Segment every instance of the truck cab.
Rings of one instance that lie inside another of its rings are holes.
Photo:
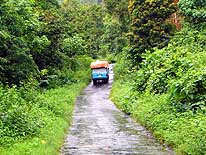
[[[91,76],[93,83],[93,85],[95,85],[99,82],[104,83],[108,83],[109,79],[109,63],[106,61],[101,61],[97,60],[99,61],[92,62],[90,66],[91,68]]]

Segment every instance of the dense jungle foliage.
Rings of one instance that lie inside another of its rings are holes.
[[[145,0],[141,1],[135,0],[130,0],[129,7],[129,11],[131,18],[131,31],[129,35],[130,37],[130,56],[133,64],[136,65],[142,61],[142,53],[145,53],[147,49],[148,50],[152,51],[152,48],[156,47],[158,48],[162,48],[166,46],[173,32],[173,28],[171,24],[171,23],[165,21],[171,16],[172,12],[173,14],[176,10],[176,7],[172,0],[168,0],[160,1],[162,0],[149,1]]]
[[[58,154],[61,145],[63,141],[65,131],[71,121],[72,112],[76,96],[89,81],[90,77],[90,71],[89,66],[92,60],[103,56],[112,58],[112,54],[118,54],[126,44],[127,40],[122,32],[123,23],[119,21],[118,17],[113,15],[106,7],[103,7],[101,1],[90,1],[68,0],[61,1],[51,0],[2,0],[0,3],[0,154],[14,155],[39,154]]]
[[[89,81],[90,76],[89,65],[92,60],[103,57],[112,60],[118,60],[115,70],[116,74],[111,97],[118,107],[135,118],[145,126],[158,138],[160,142],[165,143],[173,148],[177,154],[186,154],[199,155],[206,154],[206,130],[205,126],[206,122],[206,78],[205,74],[206,58],[205,50],[206,46],[206,9],[205,0],[180,0],[177,4],[170,0],[122,0],[118,1],[110,0],[15,0],[0,0],[0,154],[15,155],[57,154],[63,141],[64,133],[70,123],[75,99],[79,92]],[[174,12],[181,20],[182,29],[176,30],[170,19]]]
[[[155,39],[151,40],[157,43],[152,46],[147,45],[143,52],[139,48],[146,45],[138,41],[142,33],[138,30],[144,29],[145,25],[139,17],[140,12],[130,12],[130,16],[134,19],[135,24],[131,23],[133,28],[130,30],[139,29],[131,32],[132,34],[137,33],[137,41],[130,42],[130,47],[125,49],[125,50],[119,58],[119,64],[116,65],[115,72],[119,75],[116,75],[116,82],[114,83],[111,97],[118,107],[127,113],[132,115],[136,120],[140,122],[145,126],[163,143],[165,143],[173,148],[177,154],[199,155],[206,154],[205,145],[206,147],[206,127],[205,129],[206,119],[205,115],[206,109],[206,66],[206,26],[205,13],[206,9],[204,5],[205,1],[184,0],[180,0],[177,6],[179,8],[177,13],[181,16],[182,28],[169,37],[169,41],[162,48],[158,47],[165,41],[160,41],[157,36],[158,42]],[[164,1],[140,1],[131,1],[130,7],[134,10],[141,8],[141,4],[148,3],[156,5]],[[140,64],[136,57],[131,57],[131,55],[140,55],[141,59]],[[135,52],[131,51],[131,47],[135,47],[136,45],[137,47]],[[147,30],[153,31],[151,25]],[[159,20],[163,22],[167,22],[167,20]],[[155,27],[155,24],[150,23]],[[129,56],[129,59],[124,59]],[[147,37],[151,37],[149,34]],[[142,39],[144,42],[146,39]]]

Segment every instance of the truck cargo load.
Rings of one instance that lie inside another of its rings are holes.
[[[97,60],[97,61],[91,63],[90,66],[92,69],[97,68],[109,68],[109,64],[108,61],[101,61]]]

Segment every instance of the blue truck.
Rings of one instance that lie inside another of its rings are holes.
[[[93,83],[93,85],[95,85],[99,82],[104,83],[108,83],[109,79],[109,63],[106,61],[101,61],[97,60],[99,61],[92,62],[90,66],[91,68],[91,76]]]

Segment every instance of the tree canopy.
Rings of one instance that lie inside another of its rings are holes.
[[[182,12],[190,22],[197,23],[205,22],[206,20],[206,1],[204,0],[180,0],[179,5],[179,7]]]
[[[154,47],[156,47],[161,48],[166,46],[173,31],[171,24],[165,21],[171,16],[172,12],[173,14],[176,10],[176,9],[175,5],[172,0],[151,0],[153,1],[144,0],[138,1],[140,0],[130,0],[129,5],[129,10],[131,18],[131,28],[130,39],[131,45],[130,56],[134,64],[136,64],[142,61],[141,53],[145,53],[146,50],[150,50]]]

